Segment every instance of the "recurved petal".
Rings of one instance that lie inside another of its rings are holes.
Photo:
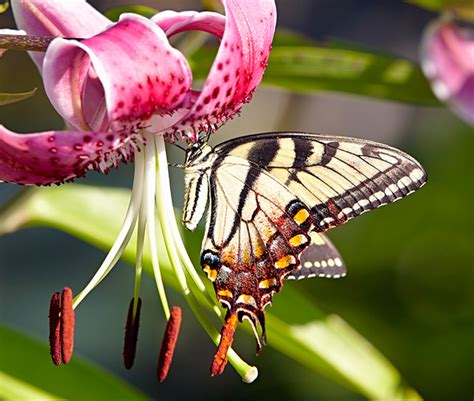
[[[472,125],[474,125],[474,35],[466,30],[461,29],[449,21],[441,20],[429,25],[423,40],[421,57],[423,70],[431,82],[433,90],[440,100],[448,102],[455,112]]]
[[[88,170],[93,169],[107,172],[110,167],[116,165],[119,161],[131,158],[135,147],[134,138],[127,137],[112,133],[68,131],[52,131],[29,134],[17,134],[0,125],[0,181],[28,185],[44,185],[61,182],[85,175]]]
[[[47,94],[58,112],[68,121],[74,121],[76,127],[82,128],[84,122],[90,125],[90,120],[76,118],[80,114],[84,115],[85,106],[89,100],[88,95],[93,97],[92,103],[96,104],[101,95],[96,86],[87,86],[91,79],[98,79],[104,92],[108,118],[115,130],[124,131],[136,130],[141,123],[156,114],[169,113],[182,102],[191,85],[191,72],[185,57],[170,45],[164,31],[151,21],[138,15],[124,14],[118,23],[94,37],[80,41],[61,39],[55,39],[49,46],[44,63],[44,81]]]
[[[49,36],[56,36],[74,38],[86,38],[95,35],[107,27],[112,22],[84,0],[14,0],[11,2],[16,23],[19,28],[25,30],[28,35]],[[30,52],[30,54],[40,70],[44,56],[42,52]]]
[[[169,10],[166,10],[155,15],[152,20],[162,28],[168,37],[181,32],[192,30],[198,30],[207,32],[219,38],[223,36],[225,25],[225,16],[214,12],[201,12],[191,11],[177,12]]]
[[[199,131],[204,131],[210,128],[215,129],[217,124],[223,123],[239,111],[244,103],[249,101],[253,92],[261,81],[267,62],[275,29],[276,19],[276,12],[274,0],[263,0],[256,2],[252,0],[223,0],[226,15],[224,32],[218,52],[207,79],[201,92],[191,107],[188,114],[171,128],[168,132],[180,131],[188,136],[192,140],[196,140]],[[171,34],[191,29],[199,29],[219,35],[221,28],[221,19],[208,13],[199,17],[188,14],[181,17],[175,14],[158,15],[153,18]],[[215,28],[203,28],[207,19],[207,24]]]

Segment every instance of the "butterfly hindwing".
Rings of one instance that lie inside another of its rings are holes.
[[[293,271],[285,278],[288,280],[300,280],[306,278],[311,278],[315,277],[324,278],[340,278],[346,276],[346,267],[344,261],[336,248],[326,235],[313,232],[310,235],[312,241],[310,246],[304,250],[300,257],[300,265],[298,269]]]

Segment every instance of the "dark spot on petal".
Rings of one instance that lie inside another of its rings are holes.
[[[83,148],[81,144],[75,144],[74,146],[74,150],[79,151],[83,149],[81,148]]]
[[[210,101],[210,96],[206,96],[203,101],[205,103],[203,104],[208,104]]]
[[[229,74],[226,74],[224,77],[224,82],[228,82],[229,80]]]
[[[55,141],[55,136],[54,135],[47,138],[48,142],[52,142]]]
[[[53,147],[49,149],[50,153],[54,153],[53,154],[57,153],[57,148]]]
[[[223,69],[223,65],[220,61],[217,66],[218,70],[222,70]]]
[[[96,146],[99,148],[103,147],[104,143],[104,142],[100,140],[96,142]]]
[[[84,143],[90,143],[92,141],[92,137],[88,135],[85,135],[83,139]]]
[[[214,99],[218,97],[220,90],[220,88],[219,87],[215,87],[212,93],[212,98],[214,98]]]

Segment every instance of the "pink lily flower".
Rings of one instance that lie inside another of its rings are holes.
[[[440,100],[447,102],[456,113],[469,124],[474,125],[474,37],[472,33],[460,28],[446,18],[442,18],[429,26],[423,40],[421,57],[423,70],[426,76],[430,79],[433,91]]]
[[[182,290],[196,315],[213,340],[218,344],[219,334],[194,299],[204,297],[218,315],[222,316],[193,267],[182,243],[176,223],[172,204],[164,139],[197,141],[201,132],[212,132],[241,109],[261,81],[266,65],[275,28],[276,14],[274,0],[222,0],[226,16],[211,12],[161,12],[150,19],[135,14],[125,14],[114,24],[83,0],[14,0],[12,4],[17,26],[31,36],[56,36],[45,53],[29,52],[42,75],[47,95],[70,129],[26,134],[17,134],[0,125],[0,180],[25,185],[44,185],[64,182],[83,176],[91,169],[106,172],[121,161],[135,160],[135,176],[130,204],[117,240],[97,272],[86,287],[73,300],[74,309],[93,290],[117,263],[137,226],[138,241],[135,290],[127,326],[127,338],[136,338],[134,321],[139,315],[139,292],[143,246],[147,235],[152,253],[153,270],[165,314],[168,320],[170,313],[160,273],[155,233],[155,211],[158,216],[171,263]],[[192,90],[192,72],[184,55],[169,43],[168,37],[190,30],[206,31],[220,39],[220,47],[206,81],[200,91]],[[229,360],[246,381],[253,381],[257,374],[256,368],[249,366],[230,349]],[[128,355],[126,365],[133,365],[133,356]],[[134,349],[133,345],[125,344],[125,349]]]

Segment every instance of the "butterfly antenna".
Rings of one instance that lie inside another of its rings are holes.
[[[179,169],[184,169],[184,165],[180,164],[170,163],[168,163],[168,166],[172,167],[181,168]]]
[[[187,149],[180,145],[176,143],[172,142],[169,142],[174,146],[175,146],[185,152],[186,152]]]

